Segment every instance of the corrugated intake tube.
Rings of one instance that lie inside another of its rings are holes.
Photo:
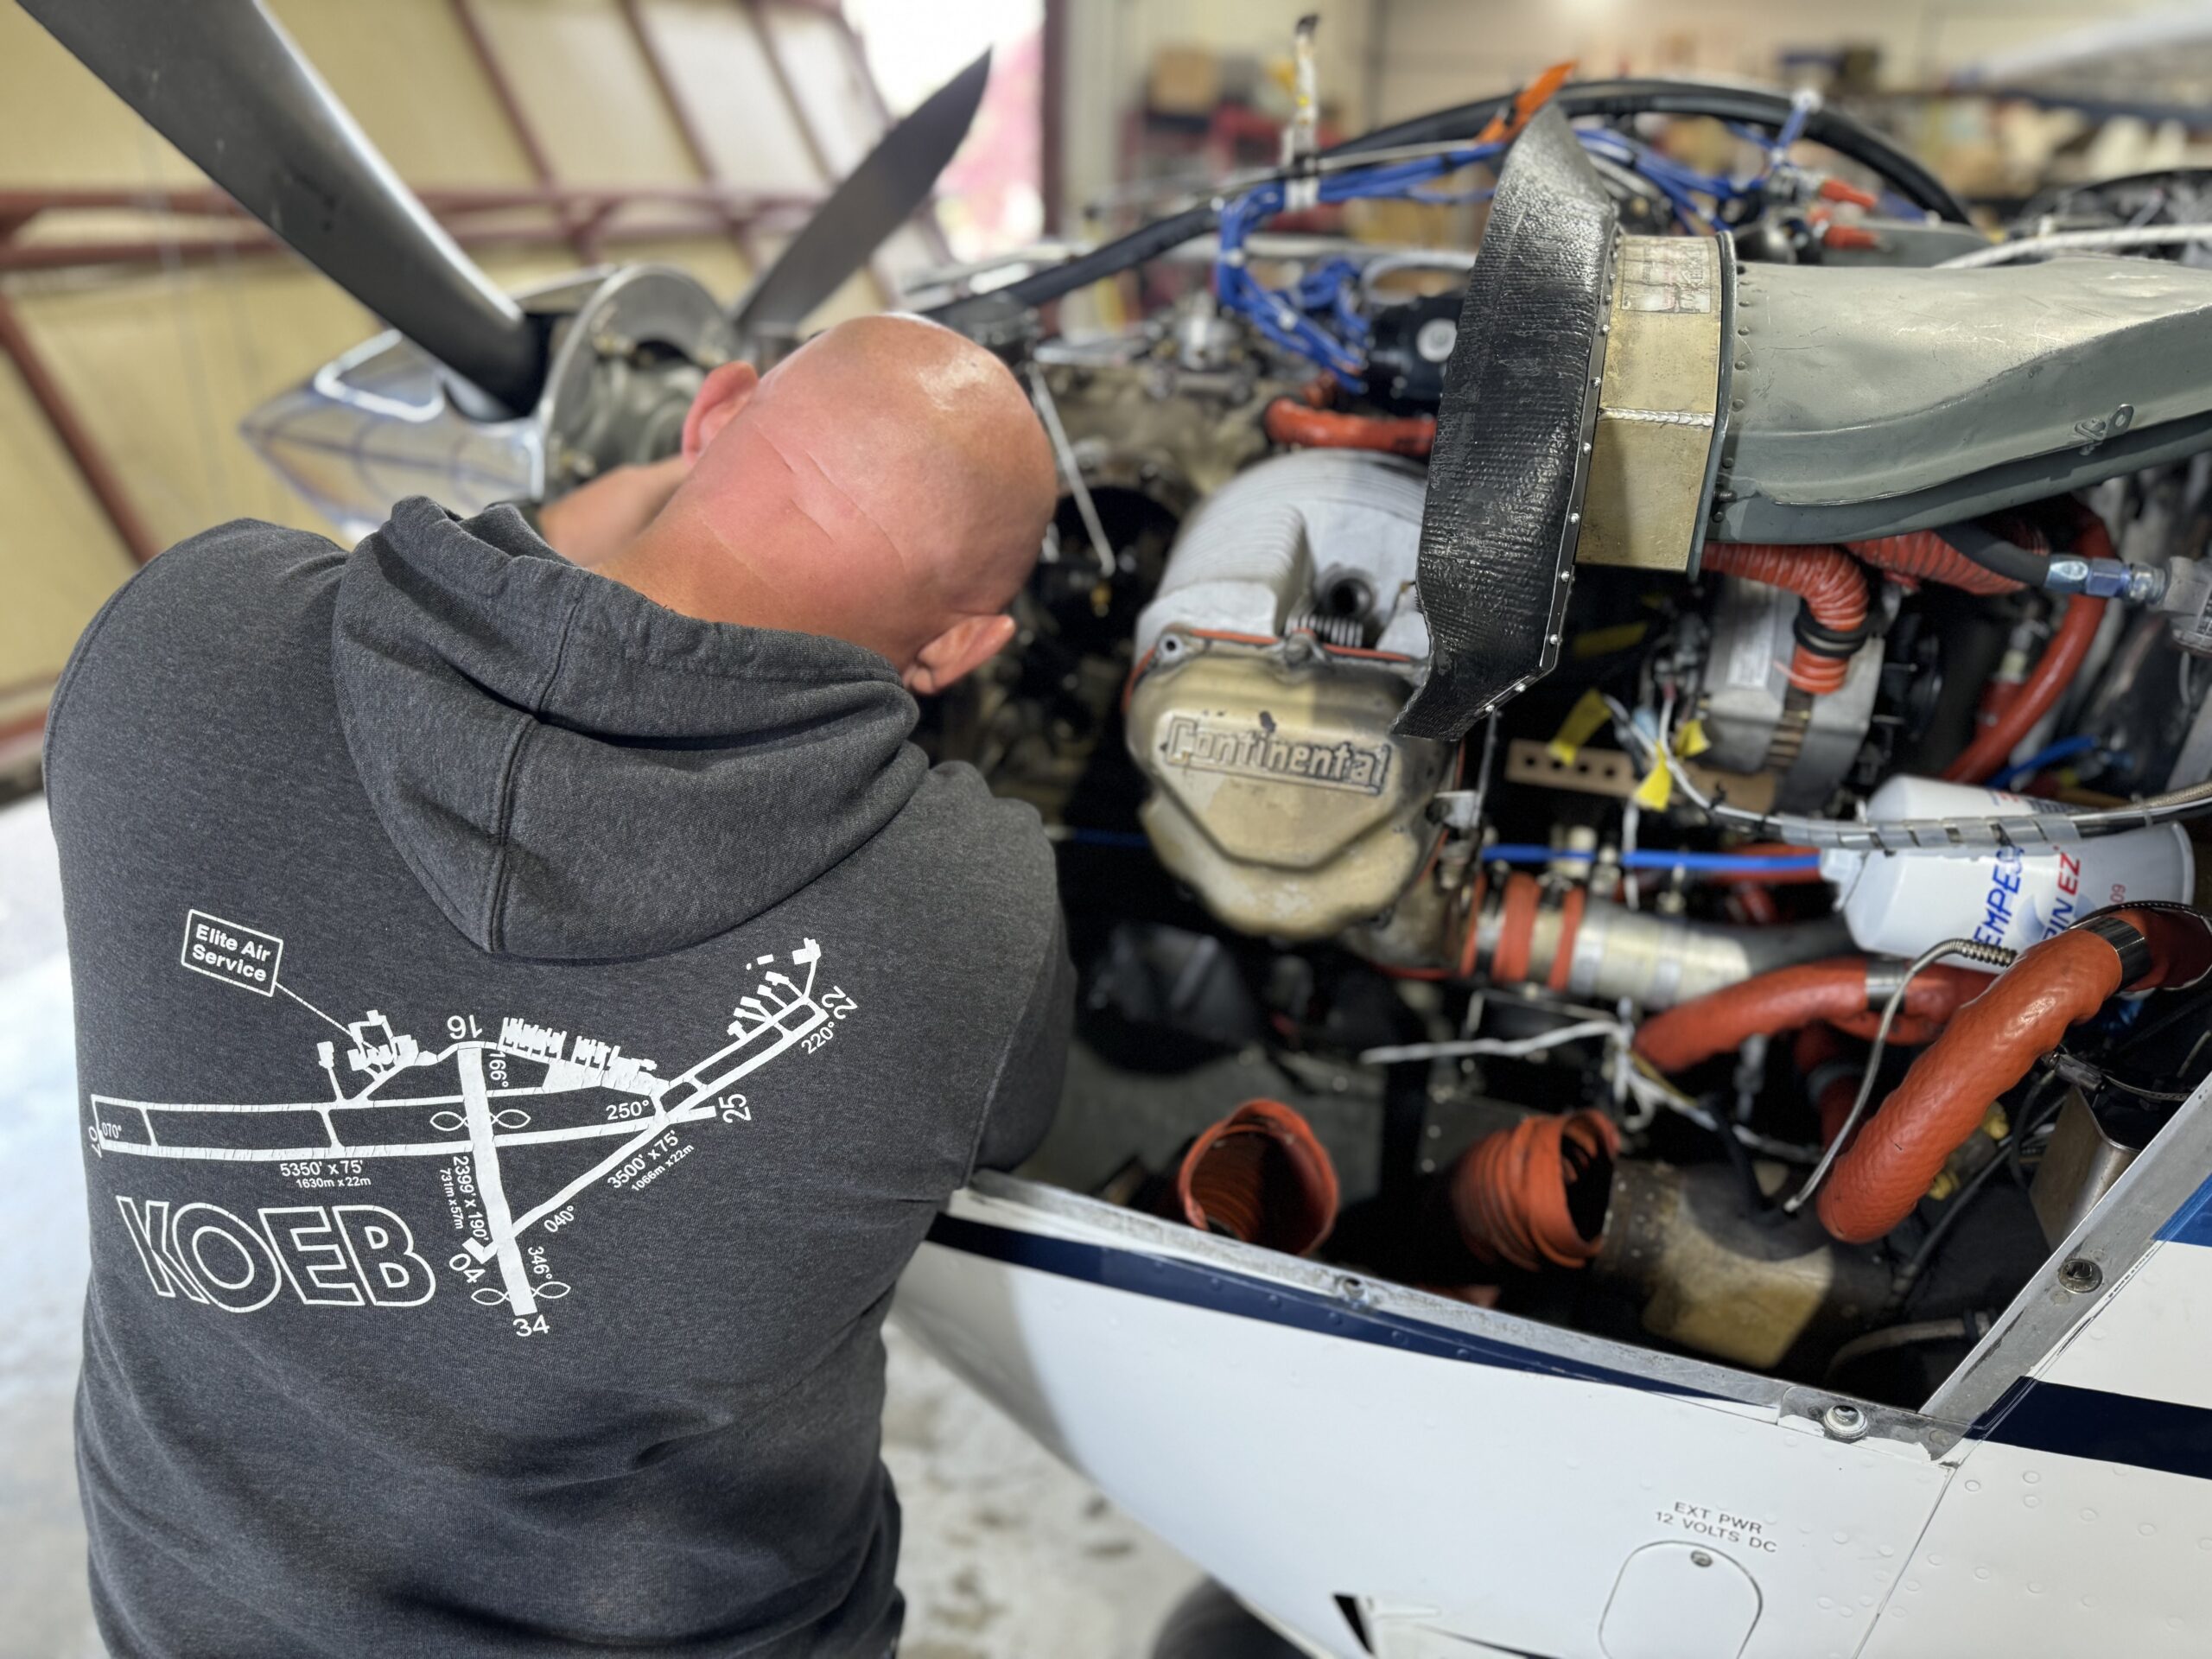
[[[1302,1116],[1281,1102],[1257,1098],[1196,1135],[1180,1159],[1173,1186],[1176,1212],[1192,1226],[1290,1254],[1303,1255],[1324,1241],[1333,1225],[1339,1200],[1339,1184],[1328,1154]]]
[[[1432,416],[1398,417],[1359,415],[1309,408],[1288,398],[1278,398],[1267,406],[1262,423],[1267,435],[1273,442],[1300,448],[1369,449],[1417,458],[1427,458],[1433,448],[1437,423]]]
[[[1855,1035],[1871,1036],[1887,991],[1870,992],[1870,958],[1852,956],[1783,968],[1707,994],[1645,1020],[1636,1033],[1632,1051],[1662,1073],[1678,1072],[1718,1055],[1733,1052],[1750,1037],[1793,1031],[1820,1022],[1834,1024]],[[1988,974],[1939,965],[1922,970],[1907,989],[1892,1039],[1905,1043],[1922,1039],[1990,982]]]
[[[1869,594],[1866,573],[1852,557],[1834,547],[1708,543],[1703,555],[1704,569],[1764,582],[1797,593],[1804,601],[1796,622],[1796,649],[1787,673],[1791,685],[1818,696],[1839,690],[1848,678],[1850,660],[1868,635]]]
[[[1921,581],[1932,581],[1972,594],[1987,596],[2019,591],[2029,584],[1976,563],[1937,531],[1926,531],[1846,544],[1851,553],[1862,562],[1885,573]]]
[[[1601,1245],[1619,1141],[1618,1128],[1603,1113],[1586,1109],[1562,1116],[1533,1116],[1478,1141],[1461,1157],[1449,1177],[1450,1204],[1463,1242],[1479,1258],[1533,1272],[1547,1265],[1579,1268],[1596,1256]]]
[[[1993,1102],[2019,1082],[2038,1058],[2056,1048],[2070,1026],[2090,1016],[2118,991],[2192,983],[2212,967],[2212,938],[2202,918],[2194,912],[2129,907],[2095,917],[2031,948],[1957,1014],[1838,1160],[1817,1200],[1818,1217],[1831,1236],[1859,1244],[1885,1236],[1910,1213],[1953,1153],[1978,1129]]]

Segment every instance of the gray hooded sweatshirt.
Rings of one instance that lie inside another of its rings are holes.
[[[698,622],[558,559],[506,508],[462,522],[417,498],[348,555],[315,536],[241,521],[156,558],[94,620],[56,693],[47,752],[73,973],[92,1246],[79,1410],[80,1476],[100,1628],[117,1656],[882,1655],[897,1633],[897,1507],[877,1455],[886,1302],[938,1206],[979,1166],[1016,1162],[1039,1139],[1058,1092],[1071,987],[1047,844],[1034,815],[912,747],[915,706],[881,658],[841,641]]]

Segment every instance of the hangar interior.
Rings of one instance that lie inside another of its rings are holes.
[[[1035,1188],[963,1196],[958,1227],[1026,1203],[1042,1236],[1103,1250],[1123,1210],[1184,1267],[1255,1272],[1256,1257],[1174,1252],[1224,1239],[1281,1259],[1268,1296],[1333,1298],[1412,1321],[1370,1343],[1501,1316],[1559,1364],[1948,1455],[2020,1378],[1997,1340],[2122,1206],[2103,1201],[2202,1159],[2201,817],[2212,772],[2212,12],[2146,0],[261,0],[429,219],[500,290],[576,294],[579,271],[664,264],[735,308],[877,149],[987,48],[993,54],[959,149],[919,208],[855,257],[785,338],[715,336],[697,368],[854,317],[918,309],[969,333],[1023,377],[1065,485],[1015,646],[923,716],[932,758],[963,760],[1044,815],[1083,993],[1059,1122],[1026,1170]],[[54,844],[40,790],[46,709],[79,636],[118,588],[165,547],[252,517],[352,542],[433,464],[317,413],[385,325],[289,247],[15,3],[0,6],[0,1656],[93,1656],[69,1429],[85,1271],[85,1134]],[[1031,1353],[1034,1376],[961,1328],[964,1290],[933,1252],[893,1325],[884,1457],[902,1493],[907,1659],[1243,1659],[1290,1654],[1535,1653],[1417,1598],[1335,1588],[1294,1608],[1233,1505],[1152,1481],[1100,1406]],[[1991,987],[2110,896],[2124,976],[1971,1101],[1929,1094],[1929,1057]],[[1545,385],[1473,378],[1478,298],[1524,276],[1488,238],[1522,222],[1603,222],[1576,350]],[[1885,1208],[1859,1125],[1913,1090],[1976,1109]],[[452,505],[559,495],[617,461],[652,458],[635,431],[474,477],[451,454]],[[1814,1013],[1714,1012],[1723,994],[1846,963]],[[1520,526],[1450,503],[1526,495]],[[1528,397],[1530,429],[1500,435],[1481,415]],[[2015,262],[2001,248],[2071,234],[2082,244]],[[1109,257],[1179,214],[1144,258]]]

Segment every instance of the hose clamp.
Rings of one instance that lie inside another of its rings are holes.
[[[2075,930],[2094,935],[2110,944],[2120,959],[2120,987],[2125,989],[2149,973],[2154,963],[2148,939],[2140,931],[2115,913],[2101,912],[2077,924]]]
[[[1808,607],[1801,607],[1792,626],[1795,639],[1821,656],[1846,659],[1854,655],[1872,634],[1872,622],[1870,616],[1848,631],[1830,628],[1815,620]]]
[[[2149,970],[2151,952],[2148,943],[2140,931],[2120,918],[2117,912],[2122,910],[2159,912],[2189,918],[2209,935],[2212,935],[2212,916],[2198,906],[2177,901],[2131,899],[2122,906],[2111,906],[2091,914],[2075,926],[2094,931],[2111,943],[2121,957],[2124,988]],[[2187,989],[2212,980],[2212,969],[2188,981],[2160,987],[2164,989]],[[2131,956],[2128,949],[2110,928],[2136,941],[2139,955]]]

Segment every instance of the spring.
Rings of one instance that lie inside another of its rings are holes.
[[[2020,953],[2012,948],[1992,944],[1975,939],[1962,938],[1950,941],[1950,955],[2002,969],[2009,967]]]
[[[1365,642],[1363,622],[1360,617],[1328,613],[1309,601],[1292,610],[1284,627],[1285,636],[1303,632],[1311,633],[1325,644],[1343,648],[1360,648]]]

